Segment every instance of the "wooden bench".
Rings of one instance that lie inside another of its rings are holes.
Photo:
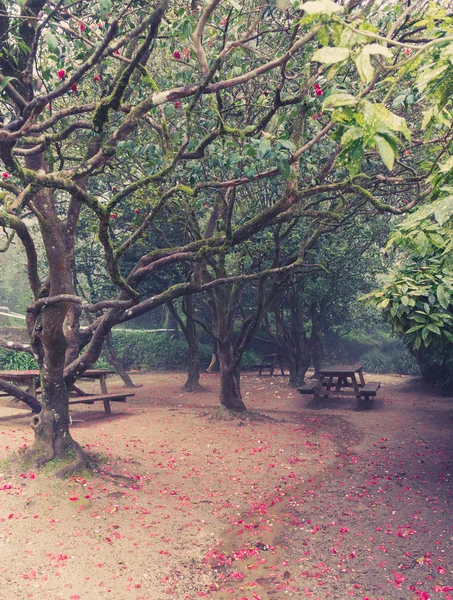
[[[135,393],[129,393],[120,392],[116,393],[110,393],[106,394],[94,395],[89,394],[70,398],[69,404],[93,404],[98,401],[103,401],[106,414],[111,414],[110,402],[126,402],[126,398],[135,396]]]
[[[315,381],[313,382],[305,385],[300,388],[297,388],[297,391],[302,394],[314,394],[315,391],[317,386],[317,382]]]
[[[377,391],[380,387],[380,382],[371,382],[360,388],[360,395],[364,395],[367,400],[371,396],[376,396]]]

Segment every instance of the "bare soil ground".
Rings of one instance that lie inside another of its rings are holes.
[[[99,405],[78,405],[73,414],[72,434],[88,450],[105,456],[112,476],[86,475],[61,482],[31,468],[12,475],[0,466],[0,599],[71,600],[150,600],[210,598],[214,600],[316,599],[397,600],[453,600],[453,500],[451,483],[453,422],[453,400],[436,394],[416,378],[391,376],[379,377],[383,385],[373,403],[357,406],[355,398],[331,398],[316,404],[287,386],[287,378],[243,375],[243,393],[251,418],[226,420],[218,406],[218,374],[202,375],[207,392],[191,394],[181,392],[183,373],[134,374],[134,381],[145,384],[127,404],[113,404],[114,415],[106,416]],[[0,406],[0,459],[32,441],[32,432],[28,425],[30,412],[4,401]],[[121,385],[117,379],[109,387]]]

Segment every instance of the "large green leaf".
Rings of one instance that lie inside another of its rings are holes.
[[[432,206],[432,207],[436,221],[441,225],[443,225],[452,217],[453,213],[453,196],[448,196],[443,198],[436,201]]]
[[[277,163],[277,167],[280,173],[283,177],[284,179],[288,179],[290,175],[291,171],[290,165],[288,161],[283,159],[280,159]]]
[[[370,57],[368,53],[362,51],[357,57],[355,62],[360,78],[366,83],[370,82],[373,77],[374,73],[374,69],[371,64]]]
[[[363,137],[363,128],[356,126],[347,129],[343,135],[341,139],[341,145],[345,148],[349,146],[355,141]]]
[[[343,7],[336,3],[331,0],[315,0],[313,1],[306,2],[300,7],[306,12],[304,13],[312,15],[315,14],[321,14],[330,15],[344,11]]]
[[[390,172],[392,170],[394,165],[395,155],[394,151],[392,147],[386,139],[377,134],[374,137],[379,153],[385,165]]]
[[[324,64],[335,64],[347,59],[349,55],[349,49],[340,47],[322,47],[315,52],[311,58],[311,61],[315,61]]]
[[[450,156],[445,162],[439,165],[439,170],[443,173],[447,173],[453,169],[453,156]]]
[[[56,36],[49,31],[45,31],[44,38],[51,52],[55,52],[59,49],[60,43]]]
[[[373,43],[363,47],[362,52],[366,53],[370,55],[377,54],[384,56],[387,58],[392,58],[393,54],[389,48],[381,45],[379,44]]]
[[[355,141],[342,151],[339,156],[340,163],[344,164],[348,170],[351,176],[357,175],[360,169],[363,160],[364,152],[363,141],[364,140],[360,139]]]
[[[358,99],[352,95],[347,93],[336,93],[332,94],[325,99],[323,103],[323,110],[339,107],[357,105]]]
[[[258,148],[258,153],[262,159],[271,149],[271,144],[270,140],[264,137],[261,138]]]
[[[402,133],[405,138],[409,141],[411,141],[411,135],[409,130],[405,119],[393,113],[381,104],[374,104],[373,107],[377,118],[392,131],[396,131]]]
[[[436,293],[437,298],[442,307],[446,310],[447,310],[450,303],[450,299],[451,297],[449,292],[443,285],[439,285],[437,288]]]

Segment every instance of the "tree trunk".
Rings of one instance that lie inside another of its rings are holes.
[[[190,341],[186,334],[188,345],[188,370],[187,379],[182,389],[189,392],[198,391],[203,389],[199,383],[200,371],[200,363],[198,351],[198,346],[196,338]]]
[[[229,343],[224,343],[218,342],[218,354],[220,369],[220,402],[227,409],[241,412],[246,411],[246,407],[242,399],[240,384],[240,361],[235,360],[233,346]]]
[[[295,356],[292,352],[289,358],[290,376],[289,381],[289,385],[293,387],[299,387],[304,385],[305,381],[304,381],[307,369],[309,368],[309,357],[304,354],[296,355]]]
[[[66,317],[71,313],[71,303],[51,303],[46,306],[37,307],[32,305],[28,311],[27,325],[34,353],[40,369],[42,410],[39,414],[32,417],[32,424],[35,434],[35,440],[32,446],[24,452],[26,462],[32,459],[38,466],[54,459],[60,459],[71,462],[57,474],[63,476],[89,465],[90,460],[78,443],[73,440],[69,430],[69,392],[64,380],[65,363],[68,346],[64,331]],[[39,293],[40,297],[73,294],[72,269],[72,260],[73,254],[68,247],[67,241],[68,237],[58,215],[51,190],[41,189],[34,195],[34,204],[42,216],[39,222],[48,264],[48,278]],[[37,172],[46,169],[43,153],[26,158],[26,166]],[[69,319],[70,331],[78,333],[77,311],[73,311]]]
[[[69,393],[64,381],[64,377],[66,341],[63,331],[63,323],[67,310],[66,306],[60,304],[44,308],[36,321],[35,330],[36,334],[34,342],[41,344],[42,352],[40,363],[40,372],[42,399],[42,409],[40,413],[32,417],[31,425],[35,433],[35,440],[33,445],[23,453],[26,461],[32,459],[38,467],[54,459],[69,460],[69,464],[59,471],[58,475],[62,477],[90,465],[90,460],[77,442],[73,440],[69,430]]]
[[[107,336],[105,342],[105,355],[108,361],[110,362],[122,379],[124,383],[124,387],[129,388],[141,387],[142,386],[135,385],[124,367],[122,361],[117,354],[113,344],[112,336],[111,331]]]

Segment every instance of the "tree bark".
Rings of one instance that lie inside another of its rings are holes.
[[[183,299],[183,310],[186,317],[186,321],[185,325],[182,329],[188,345],[188,374],[187,379],[182,390],[191,392],[203,389],[199,382],[200,374],[200,362],[198,348],[198,339],[196,327],[193,317],[193,297],[190,295]]]
[[[90,461],[81,448],[73,439],[69,430],[69,392],[64,380],[64,372],[68,345],[64,331],[66,319],[71,308],[70,303],[58,303],[37,308],[32,306],[28,311],[27,324],[32,343],[32,347],[39,366],[42,394],[41,398],[42,410],[38,415],[33,416],[31,424],[35,433],[34,443],[25,453],[25,460],[32,460],[39,466],[53,459],[61,459],[72,463],[60,471],[61,476],[89,465]],[[73,294],[72,269],[72,252],[68,253],[67,238],[63,225],[58,216],[53,196],[51,190],[41,189],[35,194],[34,203],[43,218],[38,219],[48,264],[48,277],[45,285],[40,291],[40,296],[56,296],[62,294]],[[37,172],[47,170],[43,154],[27,157],[26,166]],[[73,321],[73,327],[78,325]]]
[[[292,353],[289,358],[290,376],[289,381],[289,385],[293,387],[299,387],[305,384],[305,376],[308,369],[310,365],[308,355],[302,353],[299,355]]]
[[[246,411],[246,407],[242,399],[240,384],[240,361],[235,360],[234,354],[234,350],[230,342],[218,342],[218,354],[220,369],[220,402],[227,409],[240,412]]]
[[[167,303],[168,309],[174,320],[181,329],[188,345],[188,358],[187,379],[182,389],[189,392],[200,391],[204,388],[199,384],[200,372],[200,363],[198,349],[198,339],[195,321],[193,318],[193,299],[190,293],[187,297],[183,298],[182,307],[184,313],[186,317],[186,322],[181,318],[172,302]]]

